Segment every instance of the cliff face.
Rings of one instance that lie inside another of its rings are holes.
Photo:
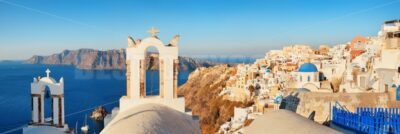
[[[125,50],[114,50],[102,51],[91,49],[80,49],[78,50],[65,50],[62,52],[58,54],[54,54],[49,56],[34,56],[29,59],[25,61],[25,63],[32,64],[54,64],[73,65],[81,69],[125,69]]]
[[[48,56],[34,56],[24,62],[30,64],[54,64],[73,65],[80,69],[96,70],[100,70],[117,69],[124,70],[126,67],[125,59],[126,61],[126,54],[125,49],[117,50],[112,50],[102,51],[91,49],[81,49],[77,50],[65,50],[61,53],[55,54]],[[179,57],[180,63],[180,70],[194,70],[198,67],[207,67],[215,65],[215,63],[210,62],[202,60],[193,59],[188,57]],[[151,54],[149,55],[157,60],[148,61],[148,69],[154,70],[158,69],[158,54]]]
[[[202,67],[197,69],[193,72],[190,75],[187,82],[183,85],[179,87],[178,94],[185,96],[185,103],[186,107],[192,109],[193,114],[199,116],[200,120],[200,126],[203,134],[212,134],[216,133],[221,125],[229,120],[233,115],[234,107],[245,107],[250,106],[253,102],[240,103],[242,102],[235,102],[224,100],[218,95],[225,86],[227,81],[234,68],[227,65],[218,65],[213,67],[207,68]]]

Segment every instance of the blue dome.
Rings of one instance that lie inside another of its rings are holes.
[[[280,95],[276,97],[275,96],[274,103],[279,104],[282,102],[283,98],[283,97],[284,96]]]
[[[318,70],[316,66],[314,64],[310,63],[305,63],[301,65],[298,71],[301,72],[318,72]]]

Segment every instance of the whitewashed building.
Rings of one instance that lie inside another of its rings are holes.
[[[31,83],[32,109],[32,117],[31,121],[27,127],[23,128],[23,134],[43,134],[47,133],[58,134],[70,133],[71,131],[68,126],[65,122],[64,93],[64,81],[61,77],[58,83],[54,78],[50,77],[50,72],[51,72],[48,68],[46,71],[46,77],[37,77],[33,78],[33,82]],[[45,106],[45,102],[46,96],[51,97],[52,101],[52,106]],[[45,111],[45,107],[52,107],[51,111],[52,115],[50,117],[46,117]]]
[[[314,92],[318,91],[321,86],[320,80],[319,77],[319,72],[316,66],[312,63],[308,63],[310,62],[306,63],[305,63],[300,66],[297,72],[292,72],[292,75],[295,79],[295,83],[293,88],[298,88],[296,89],[304,88]]]

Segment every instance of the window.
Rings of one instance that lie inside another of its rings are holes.
[[[309,82],[310,82],[310,78],[311,79],[309,75],[307,79],[308,81]]]
[[[393,38],[393,36],[394,36],[392,32],[388,32],[387,35],[388,38]]]
[[[300,82],[302,82],[302,76],[300,76]]]
[[[394,33],[394,37],[400,38],[400,33],[396,33],[395,35]]]

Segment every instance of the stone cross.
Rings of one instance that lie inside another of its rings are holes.
[[[48,77],[49,77],[51,72],[48,68],[45,72],[46,72],[47,76]]]
[[[147,32],[151,34],[151,36],[155,37],[158,32],[159,34],[159,30],[154,27],[152,27],[152,28],[147,31]]]

